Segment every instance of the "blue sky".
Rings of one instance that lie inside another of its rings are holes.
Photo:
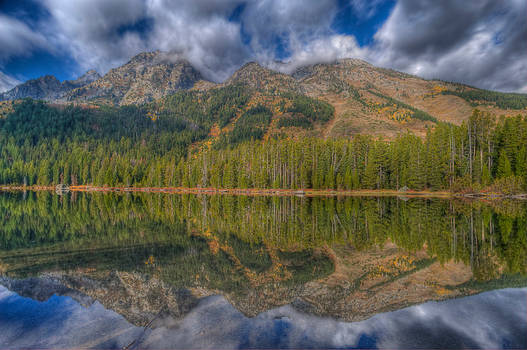
[[[0,90],[4,90],[18,82],[48,74],[55,75],[59,80],[74,79],[89,69],[95,69],[101,74],[128,61],[134,55],[143,51],[163,50],[188,60],[210,80],[223,81],[247,61],[257,61],[264,65],[288,71],[302,65],[350,57],[362,58],[376,65],[392,68],[425,77],[457,81],[489,89],[527,92],[527,22],[524,15],[527,11],[527,1],[522,0],[273,0],[5,0],[0,2],[0,78]],[[287,62],[277,66],[276,61]]]

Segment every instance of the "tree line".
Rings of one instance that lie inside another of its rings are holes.
[[[405,132],[390,142],[359,134],[351,139],[290,138],[274,137],[262,140],[273,114],[269,108],[262,105],[249,107],[243,89],[233,88],[229,91],[213,92],[206,96],[185,92],[167,99],[162,109],[156,106],[101,107],[95,110],[75,107],[54,107],[30,100],[19,103],[8,117],[0,120],[0,183],[22,185],[82,184],[104,186],[255,188],[320,189],[352,190],[359,189],[396,189],[400,188],[463,191],[487,189],[508,193],[517,193],[525,190],[527,175],[527,117],[496,118],[492,115],[477,110],[460,126],[442,123],[428,130],[424,139]],[[233,128],[214,143],[199,147],[192,146],[207,138],[214,122],[221,122],[226,115],[238,116]],[[289,108],[305,118],[313,118],[313,110],[322,110],[326,119],[329,111],[315,102],[294,98]],[[230,102],[230,107],[218,104],[219,98]]]
[[[481,104],[493,104],[502,109],[522,109],[527,108],[527,95],[518,93],[504,93],[486,90],[461,88],[455,91],[449,90],[442,91],[442,94],[447,95],[454,95],[464,99],[474,107],[475,107]]]
[[[203,238],[195,237],[195,232],[210,232],[234,249],[238,258],[247,266],[269,265],[266,253],[257,253],[262,246],[280,249],[281,254],[290,253],[289,257],[328,245],[352,244],[358,251],[366,251],[383,246],[389,241],[408,251],[421,251],[424,245],[429,256],[437,258],[440,262],[459,261],[471,266],[477,280],[490,280],[505,272],[511,274],[525,272],[527,260],[527,220],[525,203],[516,201],[493,203],[452,201],[433,199],[411,199],[406,202],[394,197],[368,198],[349,197],[337,198],[214,196],[155,194],[91,194],[75,193],[61,197],[45,192],[30,192],[25,195],[21,193],[8,193],[0,196],[0,215],[4,220],[0,233],[0,255],[29,249],[47,252],[55,248],[64,251],[82,250],[87,246],[107,249],[113,247],[147,247],[138,264],[142,264],[151,253],[158,259],[165,249],[186,256],[183,251],[199,246],[200,258],[214,266],[219,260],[208,255],[209,248]],[[114,258],[124,263],[126,254],[121,253]],[[199,259],[190,263],[200,266]],[[168,249],[167,244],[180,248]],[[138,263],[135,257],[128,261]],[[301,260],[304,265],[310,260]]]

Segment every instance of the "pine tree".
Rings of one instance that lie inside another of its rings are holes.
[[[500,152],[500,153],[498,161],[497,174],[497,178],[504,178],[509,177],[512,175],[511,164],[506,152],[503,148]]]
[[[524,146],[520,148],[520,150],[517,155],[516,170],[516,175],[527,180],[527,145],[524,145]]]
[[[376,147],[371,147],[367,158],[367,162],[363,178],[363,184],[366,188],[373,189],[378,188],[378,177],[379,167],[378,158],[377,154]]]
[[[49,161],[45,160],[41,162],[39,169],[37,180],[37,184],[42,185],[49,185],[50,178],[49,177],[49,171],[50,173],[49,166]]]

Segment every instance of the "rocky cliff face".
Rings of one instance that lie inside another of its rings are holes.
[[[35,99],[54,99],[60,96],[63,91],[61,82],[51,75],[47,75],[36,79],[30,80],[0,95],[0,99],[5,100],[14,100],[29,97]]]
[[[173,93],[179,90],[189,89],[202,79],[201,75],[188,61],[176,59],[167,54],[156,52],[151,52],[140,54],[132,58],[129,62],[122,66],[111,70],[103,77],[81,88],[71,91],[67,96],[67,101],[94,101],[109,102],[121,105],[144,103]]]
[[[91,83],[95,81],[101,77],[97,71],[93,70],[89,70],[83,75],[77,79],[76,80],[66,81],[62,84],[66,86],[67,86],[70,90],[84,86]]]
[[[69,91],[83,86],[96,80],[101,77],[96,71],[90,70],[76,80],[72,80],[61,82],[54,76],[48,75],[35,79],[30,80],[17,86],[10,90],[0,95],[0,100],[13,100],[25,98],[41,99],[51,101],[62,99]]]

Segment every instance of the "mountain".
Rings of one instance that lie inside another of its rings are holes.
[[[100,78],[100,76],[95,70],[90,70],[76,80],[70,80],[61,82],[55,77],[51,75],[47,75],[36,79],[29,80],[0,95],[0,101],[5,100],[13,100],[27,98],[39,99],[52,101],[62,99],[65,94],[74,89],[81,87],[94,81]]]
[[[298,82],[291,76],[266,68],[255,62],[249,62],[236,71],[223,85],[225,86],[242,84],[254,89],[266,91],[281,91],[300,92],[300,88]]]
[[[173,93],[179,90],[191,89],[198,81],[202,80],[201,74],[186,60],[176,59],[165,53],[157,52],[140,53],[134,57],[127,63],[120,67],[112,69],[105,75],[92,83],[70,92],[67,96],[67,101],[85,101],[108,102],[121,105],[145,103]]]
[[[91,83],[95,81],[101,77],[97,71],[93,70],[89,70],[83,75],[77,79],[75,80],[69,81],[65,81],[63,84],[71,89],[70,90],[84,86]]]
[[[346,137],[361,133],[391,138],[402,132],[409,130],[423,137],[428,127],[440,122],[448,122],[459,125],[470,116],[474,108],[500,115],[510,116],[520,114],[527,114],[527,94],[509,94],[483,90],[460,84],[426,79],[389,69],[381,68],[359,59],[343,59],[331,63],[319,64],[301,67],[289,75],[273,71],[260,66],[256,63],[248,63],[241,68],[223,85],[241,84],[270,93],[287,92],[301,94],[327,102],[335,108],[335,118],[321,129],[323,137]]]
[[[527,115],[527,94],[509,94],[483,90],[460,84],[426,79],[389,69],[381,68],[359,59],[343,59],[328,63],[300,67],[290,74],[274,71],[255,62],[249,62],[236,71],[228,80],[220,84],[204,80],[199,71],[188,62],[176,55],[157,51],[141,53],[122,66],[112,69],[102,77],[92,70],[75,81],[59,82],[55,77],[47,76],[26,82],[1,95],[0,99],[9,100],[29,97],[63,103],[129,105],[133,104],[156,103],[156,112],[163,112],[164,105],[172,105],[170,112],[174,110],[174,102],[164,103],[172,95],[182,91],[190,91],[203,95],[195,100],[217,96],[216,108],[221,105],[221,91],[242,86],[249,103],[239,107],[246,110],[258,104],[269,108],[273,115],[266,137],[276,134],[323,137],[346,138],[356,134],[368,134],[390,139],[403,132],[409,131],[421,136],[425,135],[428,128],[440,122],[447,122],[459,125],[470,116],[474,108],[500,115],[510,116],[520,114]],[[292,105],[303,102],[294,96],[304,96],[329,103],[335,110],[332,118],[314,123],[316,116],[312,115],[307,122],[301,105]],[[222,135],[223,129],[230,130],[243,110],[229,117],[223,112],[222,121],[215,132]],[[219,91],[205,96],[208,91]]]

